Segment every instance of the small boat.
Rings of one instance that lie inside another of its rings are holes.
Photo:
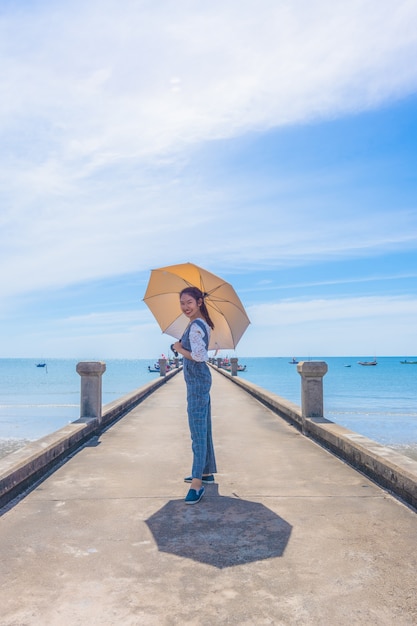
[[[154,367],[148,366],[148,371],[151,372],[160,372],[160,367],[159,363],[156,363],[152,366]],[[166,363],[166,371],[170,371],[172,369],[172,365],[168,363]]]
[[[237,371],[244,372],[242,371],[246,371],[246,365],[239,365],[238,363],[237,367]],[[227,371],[231,371],[232,367],[231,364],[227,364],[229,365],[221,365],[221,368],[226,370]]]
[[[351,364],[345,364],[344,367],[349,368],[351,367]]]
[[[300,362],[294,358],[296,357],[293,357],[291,361],[288,362],[291,364],[297,364]]]
[[[406,360],[408,359],[400,361],[401,364],[416,364],[417,366],[417,360]]]
[[[358,364],[364,366],[376,366],[377,364],[377,362],[375,358],[373,361],[359,361]]]
[[[37,363],[36,366],[37,367],[41,368],[46,367],[46,363]]]
[[[172,359],[167,359],[164,354],[162,357],[166,360],[166,364],[165,371],[167,372],[176,367],[175,361]],[[159,361],[156,361],[153,366],[148,366],[148,371],[152,373],[158,373],[160,372],[160,368]]]
[[[219,367],[226,370],[227,371],[231,371],[232,366],[231,361],[228,357],[224,357],[226,358],[221,359]],[[246,371],[246,365],[237,364],[237,371],[241,372]]]

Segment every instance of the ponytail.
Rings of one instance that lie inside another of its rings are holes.
[[[204,296],[202,298],[202,304],[200,308],[202,314],[205,320],[209,326],[213,331],[214,327],[214,324],[211,319],[205,303]]]
[[[198,303],[199,300],[203,301],[200,307],[201,314],[211,329],[214,329],[214,325],[211,319],[205,302],[205,298],[207,294],[202,292],[201,290],[196,287],[187,287],[183,289],[180,293],[180,297],[186,293],[192,296]]]

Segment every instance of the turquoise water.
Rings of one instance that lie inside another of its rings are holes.
[[[402,445],[417,444],[417,365],[406,365],[399,363],[404,358],[396,357],[382,357],[377,359],[378,365],[369,367],[358,365],[359,360],[373,360],[368,357],[319,357],[312,359],[326,361],[329,370],[323,379],[324,397],[324,413],[327,418],[345,427],[386,445]],[[301,387],[296,365],[289,364],[289,358],[240,358],[239,363],[247,365],[247,371],[238,374],[243,378],[301,405]]]
[[[399,357],[380,357],[376,367],[362,367],[356,363],[360,360],[370,360],[369,357],[318,357],[313,360],[325,360],[329,369],[323,381],[325,417],[385,445],[400,446],[417,445],[417,365],[402,365]],[[80,376],[75,371],[77,360],[47,359],[47,368],[36,368],[36,361],[29,359],[0,359],[0,442],[33,440],[50,433],[79,417]],[[238,361],[248,367],[239,376],[300,405],[300,378],[296,366],[289,364],[289,358],[242,358]],[[153,365],[153,360],[108,360],[106,372],[103,376],[103,405],[110,402],[141,386],[159,375],[147,372],[148,365]]]
[[[76,371],[77,360],[47,359],[45,368],[37,368],[34,359],[0,359],[0,439],[31,440],[37,439],[54,431],[79,417],[80,389],[80,377]],[[143,385],[159,375],[147,372],[148,365],[153,365],[154,361],[148,360],[108,360],[106,364],[106,370],[102,379],[104,405]]]

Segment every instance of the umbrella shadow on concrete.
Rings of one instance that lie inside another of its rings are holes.
[[[222,569],[257,561],[282,556],[288,543],[292,528],[285,520],[260,503],[219,495],[217,484],[207,488],[203,500],[196,505],[185,505],[183,500],[171,500],[146,521],[160,551],[190,559]]]

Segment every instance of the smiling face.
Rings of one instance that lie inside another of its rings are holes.
[[[200,317],[200,313],[201,299],[197,301],[192,295],[188,293],[181,294],[180,303],[181,309],[184,314],[192,321]]]

